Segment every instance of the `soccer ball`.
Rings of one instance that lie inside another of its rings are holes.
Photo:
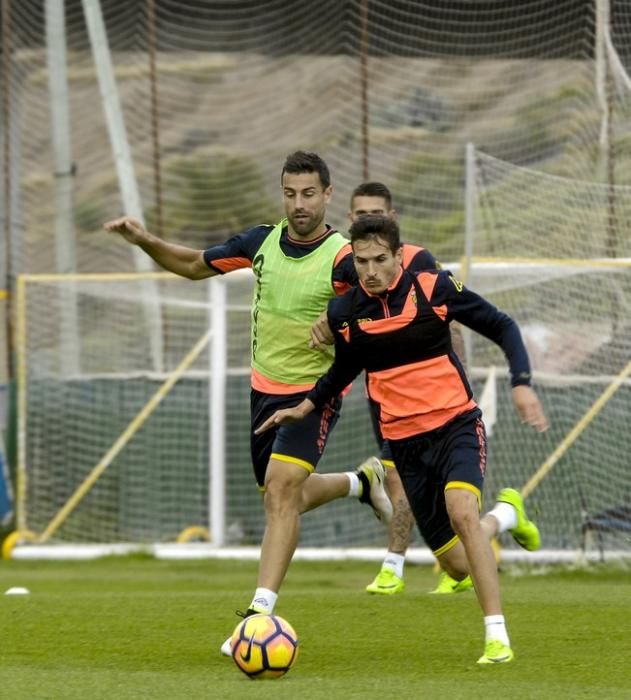
[[[267,614],[256,614],[247,617],[235,628],[231,640],[232,657],[238,668],[246,675],[252,679],[268,679],[281,677],[291,668],[297,658],[298,650],[298,638],[292,626],[285,620],[277,615]]]

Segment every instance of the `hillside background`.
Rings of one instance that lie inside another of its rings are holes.
[[[280,217],[279,172],[286,154],[298,148],[318,151],[331,166],[335,194],[328,221],[344,229],[348,195],[361,179],[382,179],[393,189],[407,239],[425,244],[444,260],[461,256],[464,244],[464,157],[466,143],[508,163],[573,180],[613,185],[630,184],[629,92],[623,77],[631,38],[631,11],[618,2],[611,7],[610,38],[616,42],[618,64],[596,65],[597,3],[576,0],[515,2],[326,2],[316,7],[301,1],[286,3],[135,1],[101,2],[103,24],[144,216],[157,234],[202,248],[255,224]],[[3,193],[7,244],[2,251],[7,276],[24,272],[133,270],[135,265],[131,250],[101,233],[101,223],[125,211],[85,16],[80,1],[66,2],[63,18],[66,47],[53,55],[67,61],[67,123],[60,125],[51,108],[49,57],[46,51],[46,20],[41,2],[14,3],[2,35],[11,57],[4,65]],[[76,260],[58,260],[59,181],[68,188],[65,237],[76,253]],[[69,173],[57,173],[53,124],[66,133],[72,168]]]

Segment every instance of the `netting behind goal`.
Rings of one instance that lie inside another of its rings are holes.
[[[383,179],[392,189],[407,237],[430,248],[440,259],[452,259],[462,253],[464,146],[470,140],[497,157],[568,177],[605,181],[608,173],[598,166],[604,129],[612,150],[617,181],[630,182],[628,71],[631,24],[625,4],[605,0],[504,2],[381,0],[277,0],[266,2],[195,0],[68,0],[62,3],[25,0],[9,3],[1,19],[8,50],[1,79],[4,113],[0,174],[13,268],[16,273],[130,271],[138,269],[134,250],[101,233],[101,223],[129,209],[134,191],[153,232],[200,248],[280,215],[279,172],[285,155],[298,148],[318,151],[330,164],[335,191],[328,214],[330,224],[345,227],[349,193],[363,179]],[[609,33],[611,51],[597,51],[605,28]],[[109,56],[95,51],[96,44],[110,48]],[[604,19],[600,8],[612,5]]]
[[[249,334],[252,275],[234,274],[205,283],[192,283],[163,273],[145,275],[30,276],[22,279],[20,289],[20,469],[22,492],[18,505],[18,527],[47,542],[142,543],[173,541],[188,527],[211,529],[217,522],[212,503],[223,510],[223,543],[260,544],[264,522],[261,498],[255,485],[249,453]],[[305,517],[301,543],[305,546],[382,544],[386,533],[369,510],[350,499],[343,499]],[[346,399],[343,415],[333,435],[320,469],[324,471],[351,469],[375,450],[361,381]],[[212,465],[214,440],[223,438],[212,427],[225,425],[224,463]],[[214,302],[211,285],[227,285],[227,305]],[[213,337],[218,315],[225,315],[225,337]],[[221,401],[212,396],[213,376],[225,387]],[[226,357],[225,367],[217,367],[213,353]],[[225,498],[212,488],[222,488],[225,478]]]
[[[0,209],[6,235],[0,237],[0,255],[10,307],[18,273],[136,271],[149,263],[141,253],[102,231],[103,222],[123,212],[142,214],[152,230],[167,239],[202,248],[259,223],[280,218],[279,171],[286,154],[298,148],[318,151],[330,164],[335,191],[326,219],[343,231],[350,192],[363,179],[380,179],[391,187],[406,239],[425,246],[443,261],[459,258],[465,244],[465,144],[473,142],[489,156],[477,155],[474,256],[500,259],[500,268],[472,267],[468,280],[527,325],[539,380],[549,371],[566,393],[550,397],[555,426],[532,457],[508,474],[493,465],[488,486],[503,476],[525,484],[622,369],[628,354],[625,313],[628,300],[624,267],[576,264],[582,259],[630,258],[628,186],[630,182],[631,9],[608,0],[503,2],[383,0],[275,0],[268,2],[193,0],[24,0],[4,4],[0,19],[3,49],[0,77]],[[40,533],[52,524],[55,538],[74,540],[170,539],[184,526],[208,521],[213,489],[208,480],[208,420],[209,355],[201,353],[110,462],[107,453],[205,332],[209,306],[203,286],[180,282],[184,291],[162,294],[163,279],[100,281],[26,281],[44,299],[18,314],[27,321],[23,360],[23,468],[27,476],[22,512],[28,526]],[[628,391],[625,383],[571,443],[529,498],[544,504],[545,539],[551,544],[576,544],[582,521],[626,497],[621,441],[608,414]],[[227,381],[226,531],[237,541],[258,542],[262,520],[257,493],[243,490],[251,481],[247,443],[247,313],[233,310],[228,327],[237,325]],[[302,541],[384,541],[371,519],[340,501],[310,515]],[[367,419],[361,390],[352,392],[322,468],[344,469],[365,456]],[[494,434],[491,457],[506,466],[532,449],[530,439],[514,424]],[[490,361],[503,362],[473,338],[473,368],[486,378]],[[103,473],[60,521],[54,518],[97,466]],[[574,471],[564,465],[579,450],[592,456]],[[604,454],[607,467],[600,489],[587,487],[600,478],[597,464]],[[547,491],[566,468],[569,475],[558,491]],[[568,500],[567,515],[551,505]]]
[[[631,480],[629,476],[631,388],[631,250],[628,234],[631,211],[631,188],[607,186],[556,177],[506,163],[479,152],[475,154],[475,184],[471,249],[476,253],[469,264],[467,283],[518,320],[531,356],[538,391],[543,398],[552,426],[547,434],[538,437],[519,425],[511,406],[507,379],[498,380],[498,412],[491,438],[487,494],[508,483],[524,489],[542,527],[544,541],[549,547],[578,548],[587,534],[604,548],[631,551]],[[471,337],[470,364],[482,378],[491,365],[504,369],[506,363],[495,347],[475,335]]]

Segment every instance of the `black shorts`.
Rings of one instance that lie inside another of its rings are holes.
[[[253,430],[277,410],[297,406],[305,397],[307,392],[303,392],[286,395],[272,395],[251,389],[251,454],[255,477],[259,487],[263,489],[267,466],[272,455],[278,459],[296,464],[310,472],[314,471],[321,457],[330,433],[338,419],[342,401],[339,397],[330,401],[321,408],[315,410],[302,420],[268,430],[260,435],[255,435]]]
[[[384,438],[381,432],[379,417],[380,417],[380,407],[378,403],[369,398],[369,411],[374,435],[378,445],[380,453],[380,458],[385,467],[394,468],[394,463],[391,448],[388,440]]]
[[[450,488],[466,488],[477,494],[480,506],[486,465],[487,448],[486,435],[479,408],[458,417],[439,429],[401,440],[390,440],[395,463],[421,535],[436,556],[447,550],[458,540],[451,526],[445,503],[445,491]]]

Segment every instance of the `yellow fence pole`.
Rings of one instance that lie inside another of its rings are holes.
[[[631,360],[625,367],[614,379],[577,423],[524,486],[521,490],[522,496],[527,497],[533,491],[590,423],[598,414],[618,389],[622,383],[631,373]]]

